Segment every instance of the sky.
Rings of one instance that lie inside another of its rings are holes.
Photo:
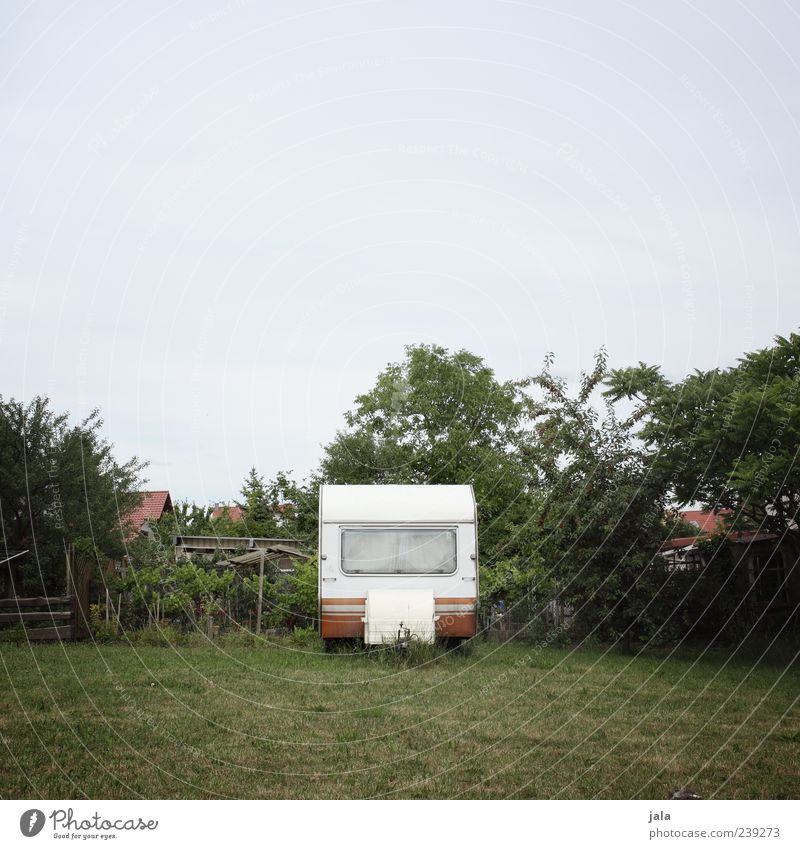
[[[118,458],[148,458],[148,487],[200,502],[231,501],[251,465],[269,477],[282,468],[302,477],[315,466],[357,394],[368,390],[387,363],[402,360],[404,345],[423,342],[476,352],[504,379],[536,373],[548,351],[556,353],[555,371],[571,379],[606,345],[612,366],[656,362],[675,380],[692,370],[732,365],[740,354],[796,330],[800,313],[798,213],[800,69],[800,10],[785,2],[366,2],[57,2],[5,3],[0,31],[0,394],[25,400],[42,393],[77,419],[98,406]]]

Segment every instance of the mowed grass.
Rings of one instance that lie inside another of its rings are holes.
[[[783,659],[742,658],[718,652],[668,658],[666,653],[634,656],[610,652],[482,643],[468,656],[448,654],[417,666],[365,655],[326,655],[290,646],[133,647],[123,644],[1,645],[0,792],[5,798],[507,798],[662,798],[687,785],[706,798],[797,798],[800,793],[800,686],[790,650]]]

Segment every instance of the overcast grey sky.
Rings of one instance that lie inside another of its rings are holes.
[[[352,401],[408,343],[425,341],[476,351],[504,378],[534,372],[550,349],[565,376],[589,365],[594,349],[606,344],[614,366],[642,360],[661,364],[676,379],[691,369],[731,364],[739,353],[795,329],[800,313],[798,214],[795,198],[800,160],[799,6],[785,3],[451,2],[262,3],[234,0],[204,3],[5,3],[0,24],[0,312],[2,395],[27,399],[42,392],[78,417],[98,405],[121,460],[135,453],[150,460],[150,486],[202,501],[232,498],[251,464],[268,475],[283,467],[302,475],[314,466]]]

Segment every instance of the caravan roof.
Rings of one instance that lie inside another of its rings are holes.
[[[476,505],[471,485],[322,485],[320,491],[320,509],[321,521],[325,523],[398,522],[446,522],[461,523],[474,521]]]

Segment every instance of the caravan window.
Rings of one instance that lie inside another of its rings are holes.
[[[341,570],[348,574],[450,574],[456,571],[456,528],[352,528],[341,530]]]

